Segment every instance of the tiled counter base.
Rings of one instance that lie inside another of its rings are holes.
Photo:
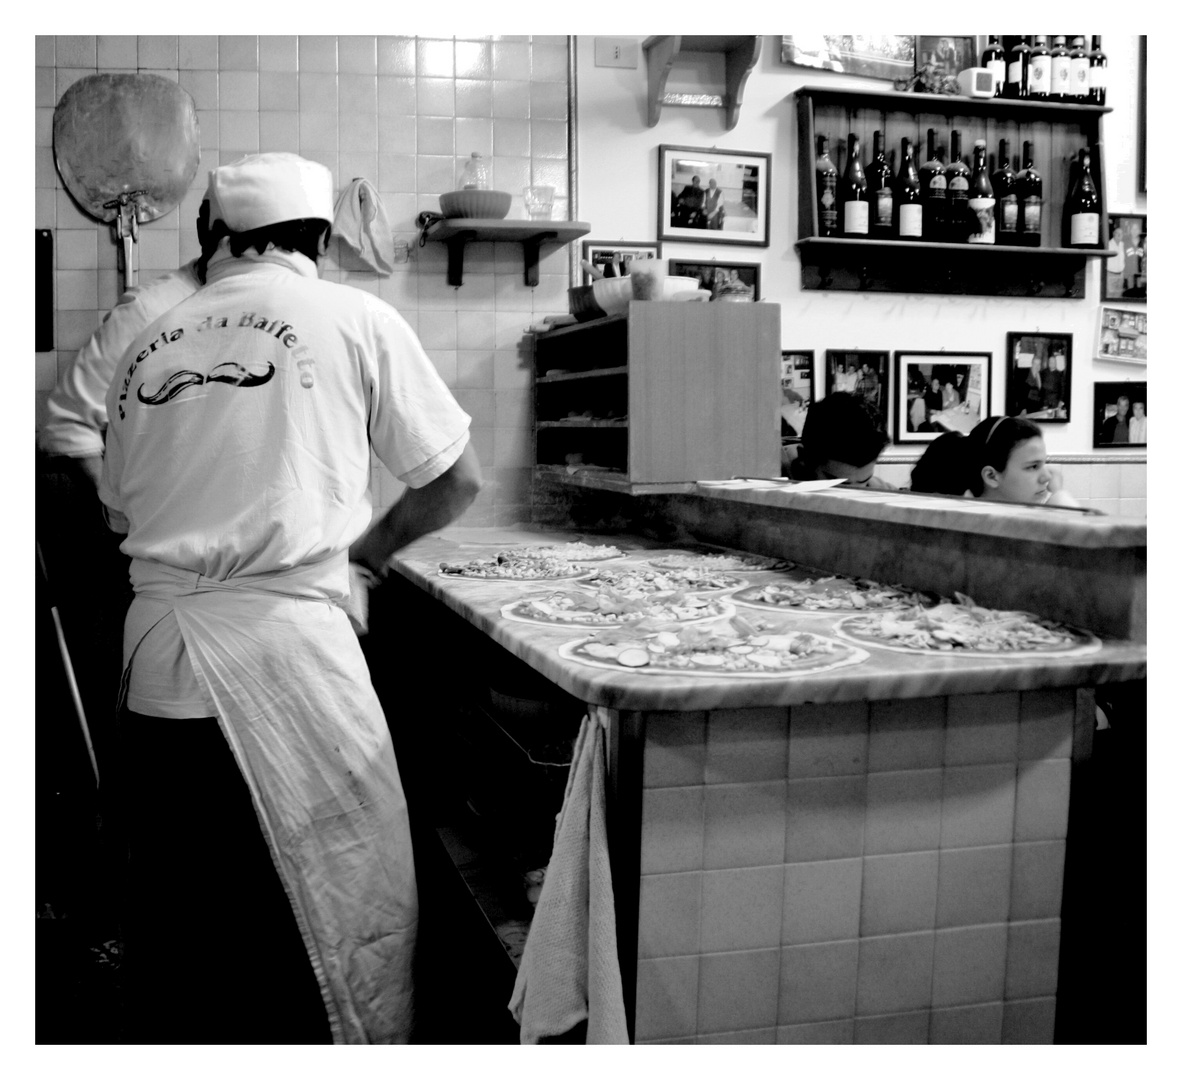
[[[1094,712],[1091,692],[1060,689],[877,702],[623,716],[644,729],[640,824],[635,1037],[636,1043],[1050,1043],[1053,1039],[1071,764],[1090,753]]]

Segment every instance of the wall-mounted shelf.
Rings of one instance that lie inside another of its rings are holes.
[[[1088,260],[1109,257],[1100,132],[1101,119],[1110,107],[972,98],[960,96],[807,86],[795,91],[798,115],[798,240],[803,288],[845,291],[873,291],[1065,298],[1084,297]],[[936,129],[938,144],[948,147],[950,130],[959,130],[965,148],[981,137],[992,154],[1003,137],[1015,153],[1025,140],[1032,143],[1035,163],[1043,178],[1042,245],[1037,247],[879,240],[819,236],[814,150],[818,133],[828,135],[835,162],[842,171],[846,137],[852,131],[869,147],[875,130],[883,131],[887,152],[898,149],[903,136],[923,150],[928,128]],[[1095,248],[1061,247],[1063,209],[1074,152],[1085,145],[1092,148],[1092,175],[1101,198],[1101,239]]]
[[[736,126],[746,81],[760,56],[761,36],[687,36],[673,35],[648,37],[643,43],[648,69],[648,101],[647,122],[650,127],[657,125],[663,105],[706,107],[722,107],[726,112],[725,127],[728,132]],[[725,86],[723,94],[695,94],[665,93],[667,78],[682,52],[721,53],[725,58]]]
[[[427,239],[446,243],[448,250],[447,284],[457,287],[462,286],[464,250],[467,243],[477,241],[518,242],[523,244],[524,282],[527,286],[535,286],[539,283],[538,268],[540,249],[545,244],[565,244],[590,232],[591,226],[585,222],[514,220],[471,218],[447,218],[430,225],[426,231]]]

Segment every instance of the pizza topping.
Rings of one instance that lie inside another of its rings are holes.
[[[512,559],[560,559],[568,561],[597,560],[621,557],[624,553],[620,548],[609,545],[594,545],[581,542],[572,542],[554,545],[521,545],[506,549],[498,553],[497,558],[504,557]]]
[[[503,553],[494,558],[475,559],[462,563],[440,562],[440,572],[445,575],[464,577],[509,580],[530,580],[582,576],[587,570],[565,560],[550,558],[522,559],[510,557]]]
[[[831,575],[802,578],[798,580],[773,582],[740,590],[734,597],[738,602],[812,611],[856,610],[896,608],[914,605],[924,606],[928,602],[921,592],[893,586],[886,586],[869,579]]]
[[[718,571],[733,570],[781,570],[791,568],[794,564],[782,559],[738,553],[704,554],[683,553],[670,553],[654,558],[651,562],[653,566],[663,569],[706,569]]]
[[[910,609],[852,616],[841,623],[842,629],[859,638],[924,651],[1023,652],[1063,649],[1079,644],[1079,634],[1061,623],[1040,618],[1028,612],[998,610],[978,606],[968,597],[958,594],[956,602],[944,602],[929,608],[917,606]]]
[[[518,601],[504,609],[507,615],[562,625],[605,625],[632,622],[647,618],[675,622],[718,617],[734,610],[723,601],[685,593],[655,594],[634,598],[606,589],[590,592],[578,589],[566,589]]]
[[[734,589],[747,584],[745,579],[708,568],[687,567],[680,570],[660,570],[649,567],[632,566],[628,567],[596,568],[585,580],[587,585],[607,586],[619,593],[634,597],[659,592],[691,591],[695,592]]]

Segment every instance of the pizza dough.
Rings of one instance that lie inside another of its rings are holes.
[[[602,586],[631,597],[636,597],[654,593],[677,592],[702,592],[735,589],[748,584],[747,579],[732,574],[706,568],[687,568],[679,570],[661,570],[648,566],[626,566],[595,568],[581,584],[588,586]]]
[[[635,599],[603,589],[593,592],[572,588],[517,600],[501,608],[502,616],[513,621],[567,627],[599,627],[635,623],[645,619],[683,624],[732,615],[735,608],[722,600],[685,593],[650,595]]]
[[[520,581],[567,579],[577,579],[589,573],[589,568],[558,559],[521,559],[499,556],[495,558],[476,559],[463,563],[453,563],[441,562],[439,572],[441,576],[457,579]]]
[[[559,559],[567,561],[599,561],[621,557],[626,553],[619,548],[611,545],[594,545],[581,542],[572,542],[554,545],[519,545],[499,551],[497,556],[515,559]]]
[[[658,674],[737,678],[781,678],[818,673],[863,662],[870,654],[847,643],[805,631],[783,630],[774,633],[750,632],[748,620],[738,617],[700,625],[659,627],[626,626],[600,632],[589,638],[566,643],[559,648],[559,656],[605,670]]]
[[[849,616],[837,623],[837,631],[842,637],[858,643],[905,652],[945,655],[976,656],[1005,654],[1008,658],[1029,655],[1042,657],[1090,652],[1100,648],[1099,640],[1088,632],[1021,611],[1004,611],[977,606],[966,597],[958,596],[958,602],[945,602],[930,608],[915,607],[901,611],[882,611]]]
[[[737,603],[763,609],[781,609],[795,612],[828,614],[876,609],[890,609],[926,606],[930,601],[923,593],[869,580],[819,574],[782,579],[741,589],[732,595],[732,599]]]
[[[702,554],[683,552],[674,552],[660,555],[649,560],[651,565],[659,569],[704,569],[718,571],[750,571],[790,569],[794,564],[782,559],[738,553]]]

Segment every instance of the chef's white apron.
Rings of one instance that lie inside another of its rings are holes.
[[[167,612],[174,612],[197,679],[215,705],[219,723],[241,769],[278,872],[287,893],[321,989],[335,1043],[406,1043],[413,1019],[412,968],[418,905],[407,810],[388,728],[359,645],[343,610],[327,598],[346,570],[344,553],[328,562],[279,573],[219,581],[145,560],[133,560],[131,577],[137,592],[127,619],[137,642]]]

